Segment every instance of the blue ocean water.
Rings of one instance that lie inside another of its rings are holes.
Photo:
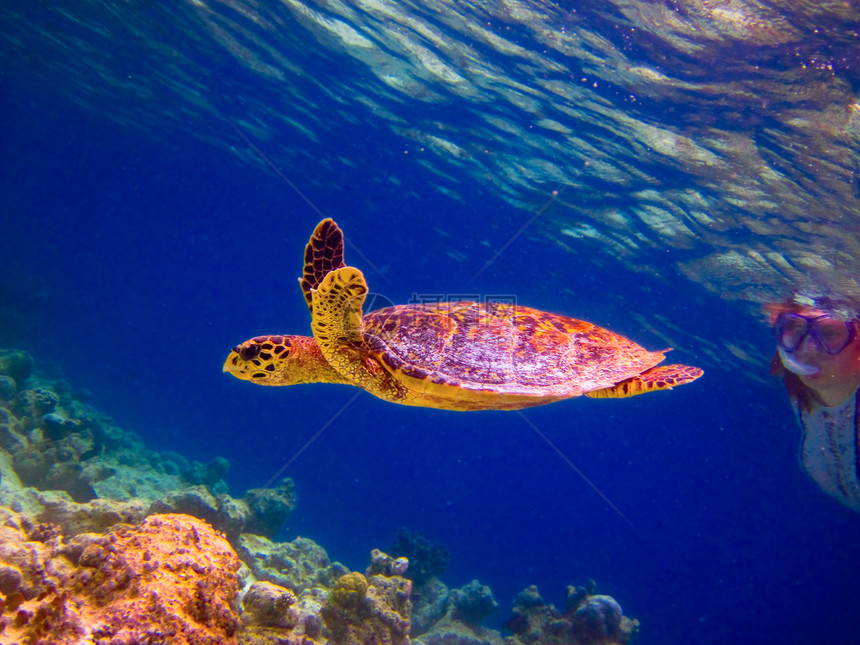
[[[514,295],[520,303],[594,321],[656,349],[666,344],[630,315],[665,318],[710,343],[741,336],[766,355],[770,350],[769,330],[740,307],[676,278],[668,281],[579,257],[528,233],[519,237],[476,279],[472,278],[533,215],[506,204],[478,185],[462,202],[393,185],[365,184],[361,172],[334,178],[340,189],[302,197],[278,175],[200,142],[192,133],[205,125],[189,120],[186,135],[153,138],[64,101],[34,80],[10,75],[2,100],[2,232],[0,250],[5,274],[37,284],[40,295],[16,341],[40,359],[56,362],[73,385],[92,390],[94,403],[157,450],[174,450],[202,461],[221,455],[231,459],[228,481],[234,494],[284,476],[295,479],[300,502],[280,537],[309,536],[352,569],[364,568],[371,548],[388,546],[403,525],[449,547],[452,563],[442,579],[454,587],[476,578],[492,587],[500,608],[493,624],[501,624],[517,591],[536,583],[545,599],[562,605],[565,586],[592,579],[643,624],[639,643],[854,643],[860,606],[860,518],[824,497],[796,466],[798,431],[783,393],[762,363],[755,380],[698,352],[696,346],[676,347],[671,359],[704,367],[702,380],[672,392],[620,401],[571,400],[519,413],[457,413],[393,406],[344,386],[254,387],[221,374],[221,364],[232,345],[260,333],[306,333],[309,318],[297,284],[305,242],[322,214],[338,221],[348,237],[347,261],[364,269],[374,291],[399,304],[415,293]],[[356,157],[408,176],[391,151],[402,143],[354,133],[322,152]],[[281,170],[301,190],[307,177],[324,171],[310,166]],[[241,139],[222,125],[224,138]]]

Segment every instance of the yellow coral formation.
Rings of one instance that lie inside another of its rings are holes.
[[[331,601],[336,604],[346,608],[355,608],[359,606],[365,598],[368,587],[367,579],[360,572],[351,572],[338,579],[331,593]]]
[[[360,645],[382,643],[393,645],[408,645],[411,613],[411,581],[398,576],[389,577],[376,575],[367,578],[356,571],[341,577],[335,584],[326,604],[320,612],[325,625],[331,632],[330,642],[339,645]]]

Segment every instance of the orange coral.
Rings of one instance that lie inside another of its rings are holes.
[[[238,622],[236,602],[239,588],[238,575],[239,561],[229,544],[207,524],[185,515],[158,515],[147,518],[139,527],[119,526],[107,536],[96,540],[82,551],[76,570],[63,581],[84,604],[83,613],[89,624],[98,624],[92,635],[118,643],[150,642],[154,638],[178,644],[213,645],[232,642]]]
[[[97,645],[134,645],[140,643],[168,642],[174,645],[233,645],[238,624],[237,600],[239,588],[238,559],[227,541],[204,522],[184,515],[153,515],[137,526],[119,525],[105,535],[83,534],[66,543],[48,527],[31,527],[24,521],[13,531],[9,521],[3,528],[10,548],[15,541],[14,550],[0,549],[0,560],[8,562],[6,579],[12,579],[17,588],[4,590],[3,616],[0,620],[0,641],[39,645],[62,645],[85,642]]]

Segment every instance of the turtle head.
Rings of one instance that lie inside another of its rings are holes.
[[[345,382],[324,358],[314,338],[303,336],[272,335],[255,337],[240,344],[232,349],[223,366],[223,371],[231,374],[237,378],[263,385],[280,386],[318,382]]]

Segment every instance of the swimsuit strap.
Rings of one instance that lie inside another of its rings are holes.
[[[854,447],[855,451],[854,455],[855,476],[856,481],[860,481],[860,388],[859,386],[855,392],[854,419]]]
[[[858,412],[860,412],[860,385],[855,391],[855,406],[854,410],[855,418],[855,422],[859,421],[858,420]],[[860,423],[857,423],[858,427],[860,427]]]

